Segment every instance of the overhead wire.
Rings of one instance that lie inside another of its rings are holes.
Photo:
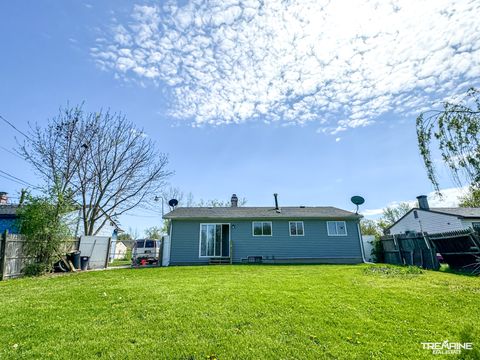
[[[23,183],[25,185],[32,187],[37,187],[22,179],[8,173],[2,170],[0,170],[0,175],[3,174],[2,177],[10,177],[12,181]]]
[[[17,153],[16,153],[13,151],[1,145],[0,144],[0,149],[1,149],[19,158],[23,160],[25,160],[24,158]]]
[[[30,188],[29,187],[31,186],[21,181],[16,180],[10,177],[0,174],[0,177],[5,179],[16,183],[24,187]]]
[[[33,142],[33,140],[25,133],[17,128],[14,124],[9,121],[4,117],[1,115],[0,114],[0,119],[1,119],[12,128],[19,133],[28,139]]]
[[[37,188],[37,187],[26,181],[8,173],[2,170],[0,170],[0,177],[12,181],[21,185],[30,187]],[[32,141],[32,139],[25,133],[19,129],[11,122],[4,117],[5,116],[0,115],[0,119],[2,120],[17,132],[29,140]],[[0,145],[0,148],[9,153],[23,160],[26,160],[18,154],[5,147]]]

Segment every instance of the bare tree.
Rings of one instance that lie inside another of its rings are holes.
[[[36,127],[31,130],[30,137],[32,141],[21,145],[19,151],[45,180],[50,189],[55,182],[58,189],[58,197],[73,199],[78,206],[82,215],[84,234],[95,235],[113,218],[153,199],[151,195],[162,190],[166,179],[172,174],[166,168],[169,158],[164,154],[157,152],[154,142],[121,114],[101,111],[97,113],[84,112],[81,105],[74,108],[61,109],[58,115],[50,120],[47,128]]]

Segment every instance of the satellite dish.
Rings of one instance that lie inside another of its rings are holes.
[[[178,200],[176,199],[170,199],[168,203],[170,207],[175,208],[178,204]]]
[[[363,197],[359,196],[354,196],[351,198],[351,202],[356,205],[360,205],[364,204],[365,200]]]
[[[360,205],[364,204],[365,200],[363,197],[359,196],[354,196],[351,198],[351,202],[356,205],[356,213],[358,214],[359,205]]]

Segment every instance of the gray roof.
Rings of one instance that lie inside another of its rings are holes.
[[[480,208],[468,208],[457,207],[453,208],[430,208],[431,211],[441,213],[467,218],[480,218]]]
[[[16,216],[16,212],[18,208],[18,205],[7,204],[3,204],[1,205],[0,206],[0,217],[14,217]]]
[[[163,216],[167,219],[256,219],[296,218],[301,219],[313,218],[318,219],[359,219],[361,216],[354,213],[333,207],[281,207],[279,213],[272,207],[179,207]]]

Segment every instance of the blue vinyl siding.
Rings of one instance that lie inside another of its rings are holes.
[[[18,230],[16,224],[16,219],[14,218],[0,218],[0,233],[2,233],[6,230],[8,230],[8,232],[14,234],[18,233]]]
[[[228,223],[232,225],[231,234],[233,262],[238,263],[250,256],[262,256],[262,258],[288,261],[289,259],[298,262],[316,262],[357,263],[362,262],[361,250],[357,225],[358,221],[346,221],[347,231],[347,236],[328,236],[326,220],[304,220],[304,236],[290,236],[289,221],[302,220],[302,219],[284,219],[280,220],[272,220],[272,236],[252,236],[252,220],[219,220],[218,223]],[[171,264],[208,263],[209,258],[199,258],[199,235],[200,223],[216,223],[216,221],[195,221],[172,220]]]

